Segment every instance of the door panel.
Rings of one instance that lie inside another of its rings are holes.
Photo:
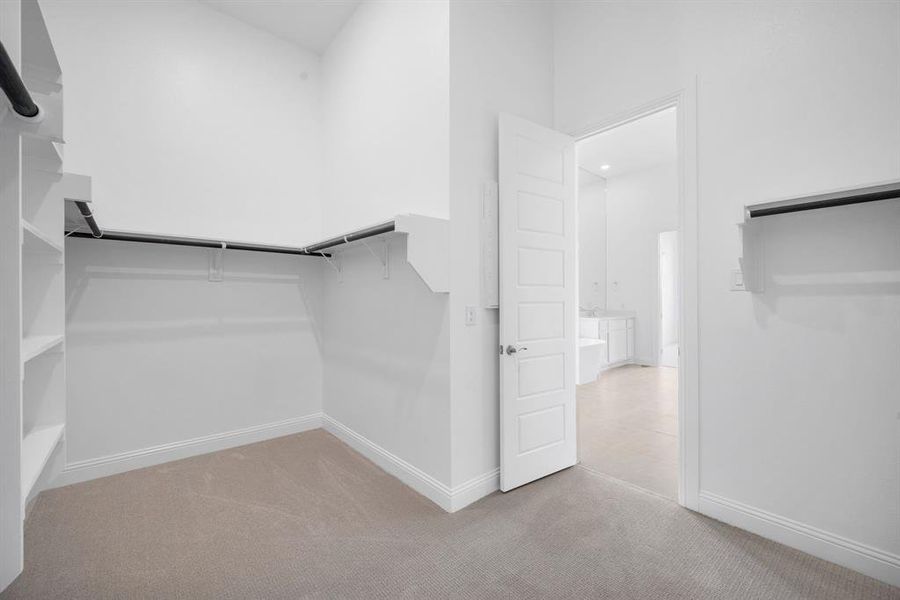
[[[562,353],[533,357],[522,357],[518,359],[518,387],[519,399],[532,395],[564,390],[565,386],[565,357]]]
[[[500,115],[500,331],[502,346],[513,351],[501,354],[501,489],[507,491],[576,463],[575,402],[577,331],[575,155],[573,138],[508,115]]]
[[[565,329],[565,302],[520,302],[518,308],[519,313],[518,320],[518,338],[522,342],[563,338]]]
[[[519,247],[518,252],[518,286],[542,286],[561,287],[565,285],[565,256],[564,252],[554,249]]]

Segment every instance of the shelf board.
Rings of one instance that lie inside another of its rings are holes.
[[[581,337],[583,338],[579,338],[579,347],[587,347],[591,346],[604,345],[607,343],[606,340],[597,338],[585,338]]]
[[[23,248],[26,253],[41,254],[62,254],[64,250],[63,246],[54,241],[50,236],[23,218],[22,222],[23,236]]]
[[[44,335],[28,336],[23,339],[22,346],[22,362],[24,363],[42,354],[47,351],[52,349],[64,341],[64,334],[57,335]]]
[[[35,429],[26,435],[22,440],[21,453],[21,496],[23,502],[27,499],[53,452],[63,435],[64,431],[64,425],[60,424]]]
[[[31,167],[46,171],[55,172],[60,172],[63,164],[63,151],[61,143],[48,139],[32,137],[23,137],[23,148],[24,160],[26,167]]]
[[[900,198],[900,181],[890,181],[862,187],[831,191],[803,197],[780,200],[749,205],[745,206],[745,221],[756,218],[817,209],[850,205],[874,201],[890,200]]]
[[[407,261],[434,293],[448,293],[450,289],[449,261],[448,257],[450,253],[449,219],[410,214],[395,216],[395,231],[408,234],[407,245]]]
[[[41,9],[37,0],[26,0],[21,3],[22,43],[22,71],[23,79],[29,84],[29,88],[33,89],[41,84],[61,87],[61,81],[62,71]]]

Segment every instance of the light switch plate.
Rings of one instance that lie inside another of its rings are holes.
[[[743,273],[740,269],[736,269],[731,272],[731,278],[730,287],[731,291],[747,291],[744,283]]]

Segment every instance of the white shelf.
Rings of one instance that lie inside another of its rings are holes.
[[[900,179],[891,181],[869,184],[862,187],[839,189],[802,197],[778,200],[746,205],[741,210],[742,219],[737,225],[740,235],[742,252],[738,259],[740,270],[733,275],[731,290],[736,291],[744,291],[761,294],[765,289],[766,273],[765,274],[763,232],[765,217],[769,217],[806,211],[847,206],[870,202],[900,199]],[[734,278],[740,274],[740,283]]]
[[[585,347],[603,345],[607,343],[605,339],[595,338],[579,338],[579,347]]]
[[[407,247],[407,261],[434,293],[446,293],[450,292],[449,261],[449,220],[412,214],[396,215],[395,222],[396,231],[408,234]]]
[[[53,451],[62,437],[64,430],[64,425],[60,424],[36,429],[26,435],[22,440],[21,461],[21,496],[23,502],[27,499],[30,493],[47,463]]]
[[[47,234],[41,231],[38,227],[23,219],[22,221],[23,237],[23,249],[26,253],[41,254],[62,254],[64,250],[62,246],[56,242]]]
[[[22,76],[30,90],[48,93],[58,91],[62,88],[61,82],[62,72],[43,14],[37,0],[24,0],[21,4],[22,42]]]
[[[23,137],[23,145],[24,163],[26,167],[41,170],[53,172],[61,172],[63,161],[63,148],[61,143],[52,140],[32,137]]]
[[[29,336],[24,338],[22,344],[22,363],[26,362],[38,356],[62,343],[64,339],[64,335],[60,334],[58,335],[43,335]]]

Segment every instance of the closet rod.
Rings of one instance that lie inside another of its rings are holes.
[[[303,251],[309,253],[321,252],[323,250],[347,243],[395,231],[395,221],[393,220],[387,222],[355,231],[344,235],[335,237],[303,248]]]
[[[876,201],[900,198],[900,181],[884,184],[806,197],[751,206],[747,207],[748,217],[753,218],[797,212]]]
[[[83,218],[90,228],[92,233],[77,231],[68,232],[67,236],[74,237],[109,240],[211,248],[217,248],[322,257],[330,257],[324,250],[344,244],[395,231],[395,224],[393,220],[336,237],[308,246],[298,248],[236,242],[222,242],[208,239],[101,230],[91,214],[89,207],[83,202],[76,202]]]
[[[66,234],[70,237],[157,244],[210,248],[217,248],[285,254],[322,257],[327,254],[319,253],[305,252],[301,249],[281,246],[275,246],[237,242],[222,242],[206,239],[168,236],[112,231],[102,231],[102,237],[96,236],[91,233],[76,231]]]
[[[0,87],[6,95],[14,111],[22,117],[31,118],[37,117],[40,112],[38,105],[34,102],[5,48],[0,41]]]
[[[103,232],[100,228],[93,216],[92,212],[86,201],[73,201],[79,210],[85,222],[89,227],[94,238],[99,238],[103,236]]]

